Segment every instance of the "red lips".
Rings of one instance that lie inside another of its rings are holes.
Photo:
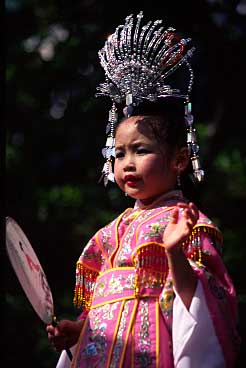
[[[133,175],[126,175],[124,178],[124,182],[129,186],[131,187],[135,187],[139,178]]]

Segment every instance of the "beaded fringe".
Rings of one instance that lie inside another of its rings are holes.
[[[148,244],[137,249],[136,255],[134,260],[135,262],[136,275],[135,280],[135,296],[138,297],[141,289],[148,288],[156,288],[164,286],[167,275],[168,268],[167,267],[167,260],[164,247],[157,244]]]
[[[164,286],[168,272],[167,258],[165,252],[165,247],[158,244],[148,244],[140,247],[136,250],[136,254],[134,258],[134,262],[136,271],[135,282],[135,296],[138,297],[141,291],[146,288],[158,288]],[[91,304],[95,285],[99,272],[91,269],[86,266],[80,261],[78,261],[76,271],[76,283],[73,302],[77,307],[89,311]],[[214,240],[222,242],[222,235],[217,229],[206,226],[199,226],[194,229],[189,237],[183,244],[183,248],[186,254],[186,256],[196,262],[198,266],[202,266],[203,261],[202,257],[207,253],[201,250],[201,233],[208,233]]]
[[[201,234],[203,233],[208,234],[214,239],[220,242],[221,244],[222,240],[222,236],[220,232],[216,229],[211,227],[204,226],[200,226],[193,229],[191,234],[188,238],[183,244],[183,248],[186,254],[186,256],[196,262],[198,266],[202,266],[203,261],[202,258],[205,253],[206,255],[206,252],[202,251],[201,244]]]
[[[93,294],[96,280],[99,273],[83,265],[81,261],[78,261],[76,267],[76,283],[73,302],[75,306],[84,310],[89,310],[91,305],[92,299]]]

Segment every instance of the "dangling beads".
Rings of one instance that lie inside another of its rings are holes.
[[[126,105],[123,110],[124,116],[128,118],[129,117],[131,116],[133,112],[133,108],[132,104],[133,102],[133,98],[132,93],[127,93],[126,96]]]
[[[95,271],[92,270],[83,265],[82,261],[78,261],[76,267],[76,282],[73,301],[74,305],[85,310],[89,310],[91,305],[92,299],[93,294],[95,285],[99,272]]]
[[[135,282],[135,297],[138,297],[141,292],[146,288],[162,288],[165,283],[168,271],[168,265],[166,255],[166,251],[164,246],[157,244],[147,244],[138,248],[134,257],[134,262],[136,271]]]
[[[117,109],[115,105],[115,103],[114,102],[111,109],[109,112],[109,122],[107,125],[106,130],[107,138],[105,147],[102,149],[102,153],[106,161],[103,167],[101,178],[100,177],[99,182],[103,179],[104,181],[104,185],[106,186],[109,180],[113,182],[114,182],[114,175],[112,166],[113,159],[115,156],[115,125],[118,119]]]
[[[181,181],[180,174],[178,174],[177,177],[177,184],[178,188],[181,188]]]
[[[185,120],[187,128],[187,143],[191,159],[194,175],[196,179],[198,182],[202,182],[204,179],[204,172],[201,168],[199,156],[198,155],[199,147],[197,144],[196,130],[193,126],[193,116],[191,113],[192,107],[191,102],[187,102],[185,106]]]

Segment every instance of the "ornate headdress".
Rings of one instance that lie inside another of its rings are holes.
[[[115,125],[118,119],[117,104],[126,103],[123,112],[126,117],[131,116],[135,107],[145,101],[156,102],[159,98],[171,97],[184,98],[185,108],[185,119],[187,126],[187,143],[190,153],[195,178],[199,181],[203,181],[204,173],[201,169],[198,154],[199,147],[196,142],[196,132],[193,126],[193,117],[191,113],[191,108],[190,95],[193,83],[193,71],[188,60],[193,55],[194,47],[190,47],[190,38],[185,39],[176,34],[174,28],[167,28],[165,31],[162,25],[162,20],[150,21],[146,24],[142,25],[143,12],[141,11],[134,20],[134,15],[127,16],[124,25],[119,25],[114,32],[107,40],[103,48],[98,52],[101,64],[105,72],[106,80],[97,87],[98,92],[95,96],[108,96],[112,101],[112,107],[109,113],[109,121],[106,128],[107,139],[106,144],[102,151],[102,153],[106,160],[102,172],[102,177],[106,186],[109,181],[114,181],[114,176],[112,168],[112,162],[115,155]],[[173,72],[183,64],[188,68],[189,76],[189,80],[185,91],[181,91],[167,84],[166,80]]]

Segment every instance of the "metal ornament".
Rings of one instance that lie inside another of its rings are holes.
[[[107,136],[106,145],[102,152],[106,160],[105,164],[102,171],[102,177],[106,186],[109,180],[114,181],[112,167],[114,156],[114,127],[117,122],[116,104],[125,104],[123,111],[124,117],[129,117],[132,115],[134,108],[144,101],[154,102],[161,98],[170,97],[174,97],[183,98],[188,106],[194,78],[192,69],[189,63],[189,60],[193,54],[195,48],[190,45],[192,39],[188,38],[181,38],[172,27],[165,29],[162,24],[162,20],[149,21],[147,24],[142,24],[143,17],[143,13],[141,10],[135,18],[132,14],[126,17],[125,24],[118,26],[113,34],[109,36],[103,47],[98,53],[101,65],[105,73],[105,82],[98,85],[96,96],[108,96],[113,102],[106,131]],[[189,74],[188,83],[186,88],[183,92],[175,86],[171,86],[167,79],[183,64],[188,70]],[[193,153],[192,160],[196,178],[202,176],[198,158],[194,154],[193,145],[194,141],[189,141]],[[188,134],[194,134],[194,129],[189,126],[189,130]],[[191,115],[187,113],[186,118],[191,120]]]

